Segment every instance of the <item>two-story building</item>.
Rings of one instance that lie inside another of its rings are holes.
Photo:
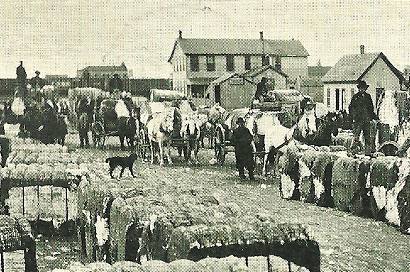
[[[182,91],[189,97],[203,97],[206,89],[212,81],[227,73],[235,73],[242,74],[255,68],[275,63],[280,65],[282,72],[287,75],[290,81],[307,77],[308,71],[308,53],[300,41],[296,40],[276,40],[264,39],[261,31],[259,39],[187,39],[182,37],[182,33],[180,30],[178,39],[176,40],[170,57],[168,61],[173,67],[172,77],[174,90]]]
[[[358,90],[356,85],[360,80],[364,80],[369,86],[367,92],[371,95],[375,108],[380,97],[384,92],[390,91],[394,92],[401,91],[404,81],[403,75],[388,59],[382,52],[374,53],[365,53],[363,44],[360,49],[360,54],[345,55],[330,69],[322,79],[324,84],[323,91],[323,101],[331,111],[344,110],[348,110],[349,105],[352,97]]]

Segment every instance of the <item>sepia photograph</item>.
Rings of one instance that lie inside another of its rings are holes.
[[[0,0],[0,272],[401,272],[410,271],[410,0]]]

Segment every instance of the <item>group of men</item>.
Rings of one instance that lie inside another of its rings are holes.
[[[349,112],[353,122],[353,133],[354,137],[351,148],[353,153],[357,153],[360,142],[360,135],[363,134],[365,155],[372,156],[375,151],[374,148],[374,143],[371,142],[371,124],[379,118],[375,113],[372,98],[366,91],[369,86],[365,81],[360,81],[357,86],[358,91],[352,98],[349,107]],[[245,122],[243,118],[238,118],[237,125],[239,126],[234,130],[232,140],[235,148],[236,166],[239,172],[240,178],[245,179],[244,169],[248,170],[250,179],[254,180],[254,173],[255,165],[252,146],[253,137],[249,129],[244,126]],[[257,89],[255,95],[255,99],[262,103],[268,92],[266,85],[266,78],[262,78],[261,82],[257,85]]]
[[[38,70],[34,72],[36,75],[27,82],[27,74],[24,67],[23,66],[23,61],[20,61],[20,65],[18,66],[16,70],[17,80],[18,90],[20,94],[20,95],[24,97],[27,93],[27,83],[29,83],[33,89],[38,90],[39,90],[44,87],[46,83],[45,80],[40,77],[40,73]]]

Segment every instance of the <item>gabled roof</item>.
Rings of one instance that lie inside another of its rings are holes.
[[[402,73],[396,68],[393,65],[387,58],[384,54],[380,52],[381,53],[370,53],[349,55],[343,56],[326,74],[322,79],[323,82],[332,83],[330,82],[337,83],[335,82],[345,83],[355,83],[363,78],[365,75],[376,62],[380,58],[384,61],[395,75],[402,81],[403,77]]]
[[[225,55],[229,54],[238,55],[262,55],[263,49],[262,40],[258,39],[184,39],[178,38],[175,43],[170,57],[168,61],[170,62],[173,56],[176,46],[179,45],[184,53],[185,55]],[[306,57],[310,55],[299,40],[274,40],[264,39],[264,50],[265,54],[283,56],[291,56]]]
[[[269,69],[270,69],[285,77],[288,77],[287,74],[271,65],[267,65],[263,66],[260,66],[252,69],[242,74],[245,77],[254,77]]]
[[[87,70],[88,71],[110,72],[117,71],[127,71],[127,68],[124,63],[122,65],[116,66],[88,66],[81,70],[83,71]]]
[[[244,80],[254,84],[255,83],[247,79],[242,75],[237,73],[227,73],[225,74],[224,74],[210,83],[210,85],[219,85],[229,79],[233,77],[237,77],[245,79]]]
[[[320,77],[320,78],[324,76],[332,67],[330,66],[308,66],[308,77]]]

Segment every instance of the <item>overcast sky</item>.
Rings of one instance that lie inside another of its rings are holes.
[[[333,65],[343,54],[358,53],[360,44],[365,44],[367,52],[383,51],[399,69],[410,63],[410,0],[323,0],[319,1],[295,0],[159,0],[0,0],[0,77],[15,77],[15,70],[19,60],[23,60],[29,77],[33,76],[36,69],[40,70],[43,74],[62,74],[75,75],[77,69],[88,65],[119,64],[123,61],[134,73],[134,77],[168,77],[171,71],[167,61],[180,28],[184,37],[211,38],[259,38],[259,31],[263,30],[265,38],[276,39],[299,39],[310,53],[309,64],[316,64],[320,58],[322,65]]]

